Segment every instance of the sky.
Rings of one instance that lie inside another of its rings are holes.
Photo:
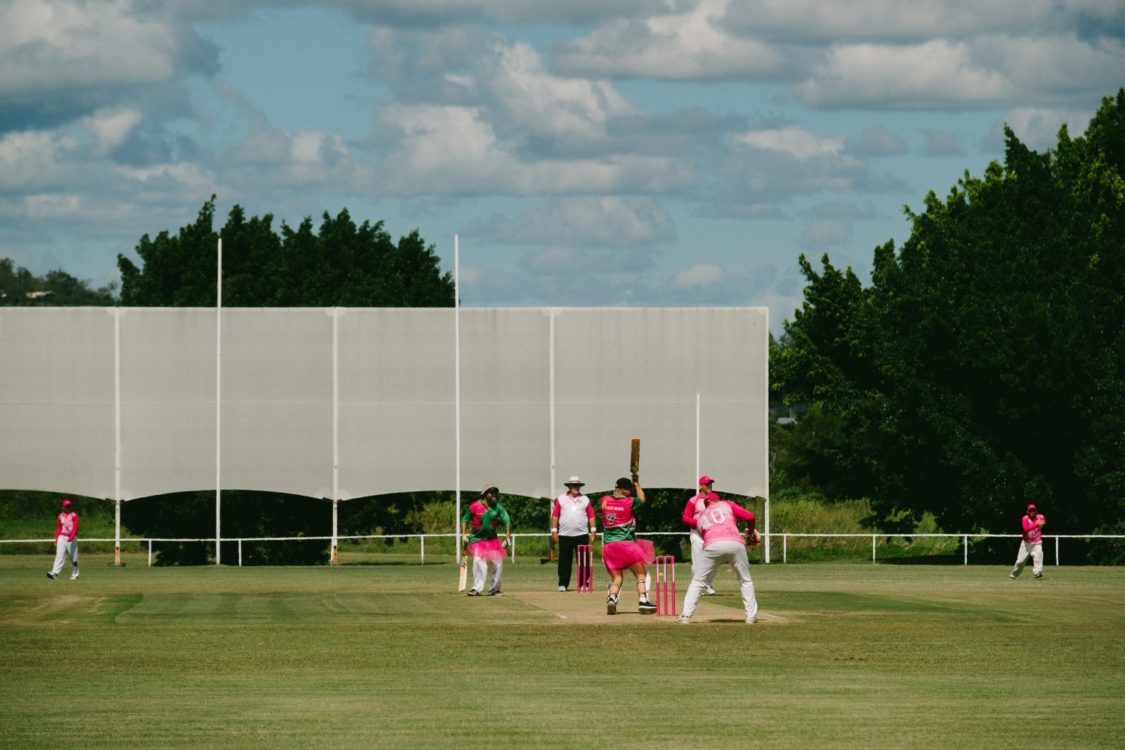
[[[460,244],[460,297],[465,306],[768,306],[774,333],[802,302],[798,255],[851,267],[866,280],[875,246],[910,237],[905,207],[920,211],[928,191],[944,197],[966,172],[976,175],[1003,156],[1003,126],[1037,151],[1053,147],[1061,124],[1080,135],[1102,100],[1125,85],[1125,0],[273,0],[0,0],[0,255],[39,274],[58,268],[98,286],[117,280],[117,254],[132,257],[139,238],[190,224],[211,194],[217,196],[217,229],[234,204],[289,225],[346,209],[358,221],[382,221],[395,239],[417,229],[452,272],[455,234]]]

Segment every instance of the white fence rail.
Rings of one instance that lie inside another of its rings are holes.
[[[969,565],[969,541],[991,538],[1003,538],[1020,539],[1020,534],[951,534],[921,533],[917,534],[887,533],[772,533],[772,537],[782,541],[782,564],[788,563],[789,538],[854,538],[871,540],[871,563],[877,563],[878,540],[896,538],[933,538],[960,539],[963,550],[963,565]],[[456,534],[391,534],[339,536],[340,541],[357,541],[387,539],[398,540],[418,539],[420,544],[419,564],[425,564],[427,539],[454,539]],[[333,536],[301,536],[297,537],[231,537],[221,539],[225,543],[236,543],[238,548],[238,565],[243,566],[242,542],[320,541],[331,543]],[[153,545],[161,543],[201,543],[214,545],[217,540],[213,538],[122,538],[120,542],[147,545],[147,563],[151,568],[153,561]],[[1069,534],[1049,535],[1043,534],[1044,545],[1050,540],[1054,541],[1054,566],[1061,566],[1060,539],[1095,540],[1125,539],[1125,535]],[[517,562],[518,539],[542,539],[550,536],[544,533],[513,533],[510,558],[513,563]],[[52,538],[39,539],[16,539],[0,540],[0,544],[53,544]],[[640,537],[667,536],[687,537],[688,532],[639,532]],[[80,543],[115,543],[115,538],[80,538]],[[768,535],[762,534],[763,545]]]

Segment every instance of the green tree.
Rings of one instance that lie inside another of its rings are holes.
[[[40,279],[23,267],[16,267],[11,259],[3,258],[0,262],[0,306],[106,306],[115,304],[115,289],[112,284],[93,290],[88,282],[76,278],[60,270],[52,270]]]
[[[1028,148],[1007,129],[1004,164],[992,163],[979,178],[966,174],[943,201],[930,192],[921,213],[907,212],[913,231],[900,250],[890,243],[875,250],[871,285],[864,289],[849,271],[836,271],[825,256],[819,275],[801,258],[808,283],[802,308],[786,329],[772,365],[780,398],[815,402],[819,417],[796,428],[824,431],[805,440],[806,478],[835,494],[866,486],[877,514],[932,511],[944,528],[1009,531],[1025,500],[1034,499],[1051,510],[1053,530],[1083,533],[1122,516],[1125,477],[1125,302],[1125,89],[1103,103],[1084,136],[1072,139],[1063,127],[1056,148],[1041,155]],[[813,472],[813,461],[829,462],[836,486]]]

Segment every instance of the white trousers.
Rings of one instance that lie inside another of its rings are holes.
[[[474,557],[472,569],[473,571],[473,589],[483,594],[486,581],[489,561],[483,558]],[[490,587],[489,592],[500,592],[500,588],[504,559],[499,559],[492,562],[494,569],[492,586]]]
[[[55,561],[51,570],[52,575],[57,576],[62,570],[67,555],[71,558],[72,566],[72,575],[77,574],[78,560],[78,547],[77,538],[73,541],[68,541],[65,536],[60,535],[57,540]]]
[[[1033,563],[1033,573],[1041,576],[1043,568],[1043,559],[1042,542],[1030,543],[1022,540],[1015,565],[1012,571],[1012,575],[1019,576],[1025,566],[1028,557],[1031,556]]]
[[[699,575],[701,571],[699,564],[703,550],[703,541],[702,537],[697,531],[693,530],[689,536],[691,548],[692,561],[691,565],[693,578]],[[711,586],[711,581],[707,582],[707,590],[713,592],[714,590]]]
[[[739,579],[746,619],[755,619],[758,609],[753,582],[751,578],[749,562],[745,546],[741,541],[730,540],[717,542],[701,550],[697,564],[693,564],[693,578],[686,595],[682,614],[686,619],[692,616],[704,591],[710,584],[717,570],[724,564],[732,564]]]

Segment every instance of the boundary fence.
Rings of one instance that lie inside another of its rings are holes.
[[[790,538],[855,538],[871,540],[871,563],[877,563],[878,540],[897,538],[933,538],[960,539],[963,550],[963,565],[969,565],[969,541],[993,538],[1021,539],[1020,534],[889,533],[785,533],[775,532],[769,535],[761,534],[763,545],[768,536],[782,541],[782,564],[788,564],[788,543]],[[223,537],[220,543],[238,543],[238,567],[243,565],[242,546],[243,542],[321,541],[330,543],[335,539],[340,541],[399,540],[418,539],[420,544],[419,564],[425,564],[427,539],[450,539],[458,536],[451,533],[431,534],[385,534],[342,536],[260,537]],[[150,568],[153,563],[153,545],[161,543],[201,543],[215,545],[216,538],[138,538],[121,538],[122,543],[147,545],[147,563]],[[1054,566],[1061,566],[1060,545],[1063,539],[1095,540],[1125,539],[1125,535],[1073,534],[1044,535],[1044,547],[1049,540],[1053,540]],[[513,533],[509,558],[512,563],[518,562],[518,539],[545,539],[551,535],[544,533]],[[53,539],[1,539],[0,544],[53,544]],[[689,532],[638,532],[639,537],[669,536],[687,537]],[[113,543],[118,540],[111,538],[80,538],[79,543]]]

